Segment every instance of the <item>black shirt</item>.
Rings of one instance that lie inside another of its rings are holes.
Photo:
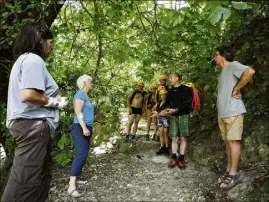
[[[161,105],[161,102],[163,101],[160,100],[157,105],[157,112],[159,113],[165,109],[168,108],[170,108],[170,102],[168,100],[164,101],[166,102]]]
[[[190,114],[190,111],[192,103],[193,96],[193,92],[192,88],[184,85],[180,85],[179,87],[173,87],[169,89],[167,98],[169,101],[172,109],[177,109],[179,110],[175,113],[171,115],[175,116],[178,116],[183,115]]]

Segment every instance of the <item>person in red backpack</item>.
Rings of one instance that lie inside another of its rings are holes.
[[[192,88],[181,84],[181,76],[177,73],[170,73],[169,80],[172,86],[168,92],[168,99],[170,103],[171,108],[167,109],[166,112],[162,112],[166,115],[171,115],[170,122],[169,130],[169,134],[172,138],[172,157],[168,167],[173,168],[177,166],[181,168],[186,168],[185,159],[185,154],[187,146],[187,138],[189,135],[189,116],[193,98],[193,92]],[[180,149],[178,153],[178,142],[180,139]],[[161,112],[159,116],[163,115]]]

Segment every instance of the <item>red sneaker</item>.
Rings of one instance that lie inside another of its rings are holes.
[[[178,167],[181,168],[186,168],[186,164],[184,159],[183,161],[178,161]]]
[[[171,168],[175,168],[176,167],[178,163],[177,160],[173,159],[169,162],[169,163],[168,167]]]

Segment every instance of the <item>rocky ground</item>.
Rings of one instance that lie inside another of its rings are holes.
[[[86,180],[87,184],[77,186],[85,195],[78,199],[74,199],[68,196],[67,192],[69,176],[69,169],[63,169],[58,167],[54,169],[54,176],[49,196],[49,202],[74,201],[185,201],[248,201],[242,190],[247,190],[253,181],[251,177],[253,171],[243,173],[245,176],[243,184],[239,185],[228,192],[220,191],[216,184],[217,179],[219,175],[211,171],[207,168],[198,166],[192,160],[187,158],[187,168],[183,170],[178,168],[170,169],[167,166],[169,158],[162,156],[156,156],[155,153],[158,147],[158,143],[154,141],[146,141],[142,136],[145,132],[145,122],[141,122],[138,134],[141,137],[139,142],[135,143],[118,143],[114,150],[118,151],[107,154],[97,154],[91,153],[84,168],[81,180]],[[124,123],[127,121],[124,118]]]
[[[120,154],[111,154],[103,155],[98,157],[90,155],[89,162],[85,167],[82,179],[86,180],[90,183],[86,185],[80,185],[80,189],[85,192],[85,196],[77,201],[206,201],[216,196],[210,190],[211,185],[216,181],[217,175],[202,168],[196,167],[192,162],[188,162],[188,167],[184,170],[180,170],[179,168],[169,169],[167,165],[169,159],[165,157],[156,157],[152,151],[150,152],[130,155]],[[75,201],[66,194],[68,179],[68,170],[57,170],[53,176],[58,176],[53,182],[49,201]],[[217,201],[221,201],[224,198],[220,197]]]

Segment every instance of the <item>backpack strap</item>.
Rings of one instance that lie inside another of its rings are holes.
[[[148,92],[144,91],[142,93],[143,99],[144,97],[147,93]]]
[[[135,90],[132,94],[130,100],[130,105],[131,105],[134,98],[137,92],[137,90]]]
[[[148,101],[149,102],[152,96],[152,92],[150,91],[149,90]]]
[[[132,102],[136,94],[137,93],[141,91],[135,90],[132,95],[130,99],[130,104],[132,104]],[[148,92],[144,91],[142,93],[143,98],[143,102],[144,102],[144,98],[147,93]]]
[[[162,100],[158,101],[157,106],[157,112],[159,110],[161,102],[161,101]]]

